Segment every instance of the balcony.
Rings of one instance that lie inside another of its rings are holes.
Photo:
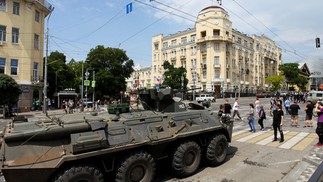
[[[32,3],[36,3],[34,4],[43,10],[46,11],[46,15],[50,13],[50,12],[54,10],[54,7],[46,0],[27,0],[25,1]]]
[[[219,69],[220,69],[221,65],[219,64],[213,64],[213,67]]]
[[[186,56],[185,55],[181,55],[180,58],[181,59],[186,59]]]

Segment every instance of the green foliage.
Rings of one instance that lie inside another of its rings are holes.
[[[308,80],[302,76],[300,75],[299,71],[300,71],[298,67],[300,65],[297,63],[286,63],[281,65],[280,64],[279,70],[283,72],[281,73],[285,76],[287,84],[297,85],[301,90],[305,90],[306,89],[306,85],[308,82]]]
[[[183,89],[186,89],[188,83],[188,79],[186,77],[186,69],[183,67],[175,68],[174,65],[171,64],[167,61],[165,61],[162,66],[163,66],[164,70],[166,70],[163,75],[164,79],[163,85],[171,87],[173,89],[177,89],[179,90],[183,87],[181,86],[182,80],[182,76],[184,79]]]
[[[131,73],[134,71],[133,68],[134,65],[133,60],[129,59],[124,50],[116,48],[105,47],[100,45],[95,48],[91,49],[88,54],[86,63],[88,68],[95,70],[95,76],[96,86],[95,88],[96,98],[103,98],[103,96],[119,97],[121,91],[125,91],[126,87],[126,83],[125,79],[130,77]],[[91,77],[93,76],[91,73]]]
[[[283,84],[284,78],[284,77],[280,75],[276,76],[276,75],[268,77],[267,76],[266,81],[267,81],[271,83],[272,85],[271,89],[272,91],[276,91],[280,89],[281,87],[282,82]]]
[[[48,87],[48,96],[52,98],[57,88],[57,92],[61,91],[67,88],[78,88],[77,84],[75,83],[75,79],[77,75],[75,75],[75,71],[71,65],[76,64],[74,60],[73,59],[70,63],[66,64],[66,56],[62,53],[55,51],[57,52],[52,52],[49,56],[47,61],[48,65],[48,69],[47,80],[49,86]]]
[[[18,102],[19,98],[19,96],[21,93],[20,87],[19,86],[17,82],[11,77],[5,74],[0,74],[0,105],[7,105],[10,107],[14,105]]]

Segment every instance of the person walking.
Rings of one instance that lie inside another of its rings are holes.
[[[311,101],[309,100],[308,99],[307,104],[305,108],[306,114],[306,118],[304,128],[307,127],[313,127],[312,122],[313,111],[314,107]]]
[[[277,130],[279,130],[280,134],[280,143],[284,142],[284,136],[282,128],[284,120],[284,112],[281,110],[280,105],[281,104],[277,104],[276,106],[276,110],[273,111],[273,124],[272,124],[274,131],[274,137],[273,142],[276,141],[277,141]]]
[[[256,109],[256,113],[259,114],[260,108],[260,101],[258,97],[256,97],[255,105]]]
[[[319,142],[314,146],[323,146],[323,104],[322,102],[318,102],[316,105],[315,110],[313,111],[317,112],[318,117],[317,124],[316,132],[319,138]]]
[[[234,119],[235,115],[237,115],[241,121],[242,118],[240,117],[239,108],[240,107],[239,104],[238,100],[236,97],[235,102],[233,106],[233,114],[232,118]]]
[[[250,132],[256,132],[256,130],[254,124],[254,106],[253,104],[249,104],[249,111],[248,116],[247,118],[250,129]]]
[[[259,116],[258,123],[260,125],[261,129],[259,130],[264,131],[264,129],[263,120],[266,119],[266,116],[264,108],[261,104],[260,106],[260,109],[258,115]]]
[[[298,127],[298,110],[300,110],[300,108],[298,104],[297,105],[297,101],[293,101],[295,102],[290,106],[291,114],[290,112],[291,116],[291,126],[295,126]]]
[[[229,104],[229,100],[227,99],[225,99],[224,110],[224,114],[232,116],[231,115],[232,106]]]
[[[285,101],[285,105],[286,115],[288,115],[290,106],[290,100],[287,98]]]

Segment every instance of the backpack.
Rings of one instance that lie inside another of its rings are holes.
[[[266,119],[266,113],[264,109],[261,110],[263,110],[263,114],[262,119]]]

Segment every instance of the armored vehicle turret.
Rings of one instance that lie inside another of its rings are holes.
[[[132,109],[126,104],[111,105],[109,112],[102,112],[97,114],[83,113],[77,113],[57,116],[47,116],[28,118],[27,122],[10,122],[4,129],[1,141],[1,169],[6,180],[10,182],[20,181],[36,181],[73,182],[77,181],[102,182],[112,177],[117,182],[137,181],[144,182],[154,181],[156,170],[156,162],[161,159],[169,158],[169,165],[175,176],[182,178],[194,174],[198,169],[203,156],[209,165],[216,166],[224,162],[227,154],[228,144],[231,140],[233,123],[229,118],[221,120],[217,115],[213,115],[197,103],[190,103],[189,105],[198,107],[189,107],[181,101],[174,99],[171,89],[164,88],[162,89],[148,89],[142,90],[138,93],[144,110]]]

